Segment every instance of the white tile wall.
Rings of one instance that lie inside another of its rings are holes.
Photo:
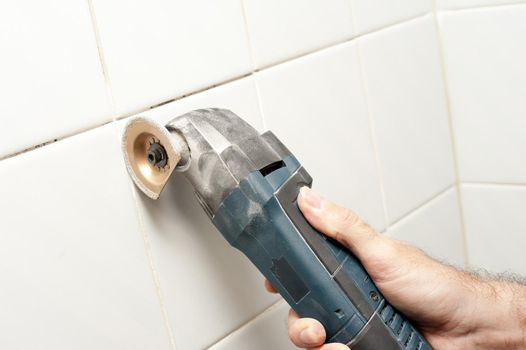
[[[353,19],[355,23],[355,29],[358,35],[378,29],[431,12],[433,8],[433,0],[400,0],[396,1],[388,0],[350,0],[352,4],[353,14]]]
[[[470,258],[473,265],[487,269],[492,272],[501,272],[506,271],[526,275],[526,268],[524,262],[524,245],[526,234],[526,219],[524,212],[526,205],[526,187],[520,186],[509,186],[489,185],[485,186],[475,185],[463,185],[462,190],[467,238]]]
[[[273,0],[243,0],[255,63],[258,68],[291,58],[295,56],[351,38],[352,30],[350,0],[311,0],[307,2],[302,0],[291,0],[287,1]]]
[[[506,5],[511,4],[522,3],[526,2],[523,0],[436,0],[437,4],[440,9],[455,9],[475,7],[498,6]]]
[[[98,125],[110,120],[110,112],[105,85],[87,3],[80,1],[57,0],[52,3],[26,0],[22,1],[0,3],[0,158],[18,151]]]
[[[388,234],[393,237],[413,244],[424,250],[426,253],[435,258],[460,267],[465,267],[466,259],[463,238],[462,225],[459,204],[455,187],[452,187],[389,228]]]
[[[523,37],[526,30],[526,5],[443,13],[440,17],[440,24],[443,34],[444,48],[451,100],[451,108],[457,142],[460,176],[463,181],[476,182],[501,182],[526,183],[526,105],[525,101],[526,91],[526,42]]]
[[[162,122],[198,107],[230,108],[260,130],[273,129],[296,154],[313,176],[315,189],[360,213],[376,228],[419,246],[437,258],[462,266],[467,250],[469,263],[496,271],[508,270],[526,274],[521,259],[526,227],[521,210],[526,202],[524,141],[525,49],[522,38],[526,21],[526,5],[509,5],[513,0],[437,0],[441,41],[431,14],[432,0],[344,0],[288,2],[250,0],[140,1],[37,2],[28,0],[0,4],[0,176],[0,328],[0,348],[107,349],[291,349],[284,321],[289,306],[263,290],[261,275],[215,231],[195,200],[191,187],[178,175],[157,202],[146,199],[131,185],[122,162],[119,141],[125,120],[106,125],[113,109],[119,118],[140,112]],[[449,96],[460,179],[455,178],[447,100]],[[69,135],[74,136],[16,155],[17,151]],[[462,217],[456,188],[462,184]],[[464,249],[462,219],[465,224],[468,246]],[[443,81],[442,65],[446,65],[447,89]],[[176,99],[155,109],[150,106]]]
[[[275,132],[277,136],[286,141],[287,145],[314,178],[314,187],[324,195],[342,204],[352,208],[362,215],[377,229],[383,229],[385,225],[385,216],[383,211],[380,184],[370,133],[365,97],[360,80],[360,71],[355,44],[345,44],[263,71],[256,76],[262,103],[262,108],[267,127]]]
[[[137,194],[144,227],[150,238],[166,306],[178,348],[185,349],[201,349],[211,345],[261,312],[277,301],[277,297],[266,292],[263,287],[263,277],[248,261],[242,254],[230,246],[213,226],[195,198],[191,185],[180,175],[167,186],[158,201],[152,201],[141,194]],[[218,106],[230,109],[245,117],[248,122],[261,130],[261,117],[253,78],[246,78],[164,106],[148,113],[142,113],[162,122],[194,109]]]
[[[453,158],[448,120],[448,115],[436,32],[432,17],[426,16],[362,38],[359,42],[367,89],[384,183],[387,212],[390,221],[395,221],[432,196],[450,186],[454,181]]]
[[[150,1],[128,0],[113,1],[93,0],[94,10],[117,109],[120,115],[140,110],[208,86],[246,74],[252,69],[241,4],[240,0],[202,0],[186,1],[154,0]]]
[[[13,158],[0,162],[0,211],[1,215],[0,226],[0,307],[1,347],[7,349],[27,349],[31,348],[52,349],[170,349],[170,340],[164,323],[136,215],[128,177],[124,167],[119,145],[113,125],[109,125]]]
[[[226,350],[239,349],[262,350],[276,349],[283,350],[294,350],[299,349],[290,342],[286,328],[288,311],[291,308],[283,301],[274,306],[236,332],[230,335],[215,345],[210,348],[210,350]]]

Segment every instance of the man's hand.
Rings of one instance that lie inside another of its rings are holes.
[[[413,321],[435,350],[506,349],[526,349],[525,337],[526,327],[526,287],[516,282],[493,280],[485,280],[473,274],[459,271],[454,268],[435,261],[413,246],[391,239],[376,232],[366,224],[353,211],[338,206],[324,199],[305,186],[298,195],[298,204],[306,219],[319,231],[337,240],[350,250],[362,263],[379,289],[391,304]],[[319,322],[313,319],[301,319],[291,310],[288,324],[290,337],[295,346],[318,350],[343,350],[349,348],[341,344],[323,344],[325,340],[325,330]],[[276,292],[267,280],[264,285],[271,292]]]

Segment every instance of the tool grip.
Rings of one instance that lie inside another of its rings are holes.
[[[229,242],[244,253],[272,284],[299,316],[317,319],[326,328],[326,343],[336,342],[349,345],[355,350],[431,350],[430,346],[416,328],[399,312],[390,305],[377,288],[359,261],[341,245],[318,232],[308,223],[300,211],[296,202],[299,190],[304,185],[310,186],[312,179],[301,166],[293,173],[285,167],[262,179],[261,174],[250,175],[225,201],[214,222]],[[269,182],[275,189],[269,197],[261,196]],[[249,207],[253,212],[249,214]]]

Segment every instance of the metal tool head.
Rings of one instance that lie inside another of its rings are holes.
[[[186,162],[188,157],[188,148],[182,136],[178,135],[173,135],[162,125],[150,119],[142,117],[138,117],[131,120],[127,124],[123,135],[122,146],[127,170],[138,188],[149,197],[156,200],[165,186],[172,173],[181,161]]]

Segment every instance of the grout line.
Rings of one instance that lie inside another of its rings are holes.
[[[285,300],[280,298],[279,300],[246,322],[240,326],[231,331],[223,337],[218,340],[211,345],[205,348],[205,350],[212,350],[215,346],[236,334],[241,331],[242,331],[258,321],[262,317],[273,311],[285,303]]]
[[[462,184],[460,185],[475,186],[488,186],[511,187],[519,187],[521,188],[526,187],[526,183],[515,183],[495,182],[476,182],[464,181],[460,183]]]
[[[303,53],[292,56],[261,67],[256,69],[255,72],[259,72],[267,70],[282,64],[297,60],[305,57],[332,49],[349,43],[355,40],[390,29],[397,26],[414,21],[429,15],[432,13],[426,12],[414,16],[390,23],[385,25],[363,33],[357,35],[353,35],[352,37],[338,41],[319,47],[308,52]],[[354,26],[353,29],[354,32]]]
[[[250,77],[253,73],[246,73],[241,75],[233,77],[199,89],[194,90],[190,92],[179,95],[167,100],[165,100],[153,105],[141,108],[138,108],[134,110],[121,115],[116,120],[121,120],[138,114],[143,113],[148,111],[179,100],[222,86],[231,83]]]
[[[248,17],[245,6],[245,0],[240,0],[242,8],[242,12],[245,29],[249,51],[249,53],[252,63],[252,70],[253,82],[255,89],[258,102],[258,109],[260,113],[260,116],[262,123],[263,130],[266,131],[267,129],[267,122],[263,112],[262,99],[260,90],[259,85],[257,81],[256,74],[254,73],[256,69],[256,62],[254,50],[251,38],[250,37],[250,33],[248,23]]]
[[[143,239],[145,251],[154,284],[155,289],[157,296],[163,321],[172,350],[176,350],[175,340],[161,288],[159,275],[157,271],[154,259],[149,236],[144,224],[140,209],[136,191],[132,182],[128,179],[131,193],[134,204],[140,232]],[[91,17],[92,24],[95,37],[102,70],[104,77],[107,94],[109,98],[111,107],[111,114],[116,138],[119,149],[120,147],[120,135],[116,121],[118,119],[113,91],[108,72],[108,68],[102,47],[102,41],[96,19],[95,12],[92,0],[87,0]]]
[[[116,107],[113,91],[110,80],[108,68],[103,50],[101,37],[96,18],[93,0],[87,0],[91,19],[92,27],[94,34],[95,38],[100,62],[102,71],[104,78],[107,95],[109,99],[110,104],[111,108],[111,116],[113,121],[115,121],[117,116]]]
[[[361,48],[361,44],[358,42],[356,46],[356,52],[360,73],[360,82],[365,98],[366,109],[369,123],[369,130],[376,166],[378,173],[381,196],[384,215],[385,222],[385,226],[388,227],[390,221],[387,207],[385,190],[384,177],[384,170],[382,166],[381,161],[376,134],[376,130],[370,97],[369,89],[366,81],[366,77]]]
[[[423,202],[418,205],[407,213],[406,214],[390,223],[387,229],[386,228],[386,232],[389,232],[389,229],[396,225],[402,221],[410,216],[417,211],[421,209],[437,199],[453,188],[455,188],[456,184],[454,183],[449,185],[445,188],[446,189],[441,190],[430,197]]]
[[[508,3],[500,4],[490,4],[486,5],[472,6],[453,8],[447,8],[441,9],[437,7],[437,12],[447,13],[458,12],[465,12],[481,10],[495,9],[502,8],[518,6],[526,6],[526,1],[522,0],[518,0],[518,1]]]
[[[253,74],[247,74],[245,75],[236,77],[208,87],[181,96],[158,104],[150,107],[145,108],[117,117],[116,118],[106,122],[92,126],[78,129],[72,132],[41,143],[4,156],[0,156],[0,161],[14,157],[54,143],[60,141],[67,139],[103,126],[113,122],[119,121],[134,115],[139,114],[172,102],[218,87],[222,86],[226,84],[241,80],[252,75]]]
[[[414,17],[394,22],[382,27],[378,28],[373,31],[363,33],[354,37],[319,48],[300,55],[290,57],[285,60],[277,62],[262,68],[255,70],[250,73],[234,77],[208,86],[158,103],[154,105],[134,110],[124,114],[120,115],[113,113],[113,121],[121,120],[134,115],[142,113],[161,106],[214,88],[252,76],[257,72],[260,72],[294,60],[303,58],[310,55],[315,54],[340,46],[347,44],[356,39],[412,21],[429,15],[426,13]],[[62,140],[99,127],[108,123],[104,123],[91,127],[81,129],[71,133],[60,136],[31,147],[0,157],[0,161],[31,151],[34,149]],[[111,91],[110,99],[113,99],[113,94]],[[112,109],[115,105],[112,101]],[[107,71],[103,73],[107,76]],[[101,60],[105,59],[102,56]]]
[[[0,156],[0,161],[6,160],[20,155],[55,143],[69,138],[95,129],[112,123],[112,121],[107,121],[90,127],[80,128],[68,134],[63,134],[63,135],[41,143],[21,150],[15,152],[4,156]]]
[[[170,321],[166,305],[162,291],[159,274],[156,267],[155,260],[153,256],[153,250],[151,246],[151,243],[148,232],[145,227],[144,222],[139,205],[138,194],[131,180],[129,182],[130,188],[134,202],[139,227],[144,243],[145,251],[148,261],[160,307],[164,323],[170,342],[172,350],[176,350],[175,338]]]
[[[243,20],[246,36],[246,40],[249,51],[249,55],[251,59],[252,65],[252,71],[253,73],[256,69],[256,63],[254,51],[249,29],[248,22],[248,17],[245,4],[245,0],[239,0],[241,4],[242,14]]]
[[[451,102],[451,96],[449,88],[449,81],[447,76],[444,43],[439,24],[437,12],[437,0],[433,0],[434,8],[434,17],[433,15],[435,29],[437,34],[436,41],[439,51],[440,67],[444,88],[444,92],[448,117],[448,122],[452,155],[455,180],[455,186],[457,197],[457,202],[459,209],[464,255],[464,263],[466,268],[471,268],[471,261],[468,247],[467,228],[466,230],[465,216],[462,195],[460,187],[460,173],[456,135],[454,131],[454,127]]]

